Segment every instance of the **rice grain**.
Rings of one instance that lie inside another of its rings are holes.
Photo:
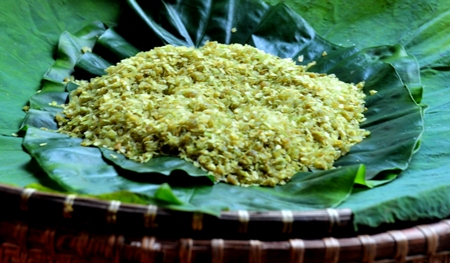
[[[69,104],[64,107],[64,115],[57,116],[60,132],[84,139],[81,145],[106,147],[139,162],[146,162],[155,157],[165,155],[175,155],[191,162],[214,175],[216,180],[238,185],[270,185],[285,184],[296,172],[314,169],[332,169],[335,160],[349,151],[351,146],[362,141],[369,133],[358,126],[364,119],[364,102],[363,83],[355,84],[344,83],[334,76],[307,72],[309,66],[300,66],[290,59],[282,59],[247,45],[234,44],[230,45],[208,42],[201,48],[165,46],[138,54],[106,69],[107,74],[87,81],[78,81],[79,87],[71,93]]]

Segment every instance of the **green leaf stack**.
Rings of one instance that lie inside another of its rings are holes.
[[[377,2],[374,8],[351,14],[346,3],[337,2],[330,6],[324,0],[313,3],[292,1],[288,4],[292,9],[283,4],[272,6],[256,1],[223,1],[213,4],[202,1],[181,1],[170,4],[162,2],[157,8],[149,8],[132,0],[120,8],[101,1],[94,3],[82,1],[73,8],[83,14],[70,21],[74,14],[63,8],[57,13],[49,12],[60,2],[41,1],[37,12],[28,11],[26,19],[2,33],[6,41],[0,45],[6,51],[0,65],[7,73],[0,87],[2,108],[12,113],[0,116],[0,129],[7,144],[2,144],[0,152],[9,158],[0,160],[7,168],[0,182],[23,186],[34,183],[89,195],[103,195],[108,192],[135,193],[144,202],[190,211],[196,210],[216,214],[222,209],[273,210],[285,209],[298,210],[329,207],[350,208],[355,212],[355,224],[375,226],[385,222],[447,216],[446,211],[437,207],[448,207],[450,203],[445,176],[445,149],[449,146],[445,137],[447,127],[437,123],[443,123],[447,104],[444,94],[446,71],[450,61],[445,56],[450,50],[446,24],[449,12],[446,4],[403,1],[403,7]],[[112,166],[111,161],[103,158],[99,149],[76,146],[77,140],[31,127],[55,128],[50,121],[59,108],[50,106],[48,102],[65,100],[65,87],[60,83],[75,69],[75,74],[83,78],[101,74],[102,69],[133,53],[167,43],[199,46],[207,40],[217,40],[224,43],[248,43],[281,57],[293,57],[303,54],[305,62],[317,60],[317,65],[310,70],[335,74],[344,81],[366,81],[366,92],[373,88],[379,92],[367,99],[367,121],[364,127],[372,131],[372,136],[353,148],[351,152],[335,164],[343,167],[331,171],[296,175],[288,185],[273,188],[253,187],[241,188],[223,184],[210,185],[207,181],[197,181],[181,172],[158,178],[158,183],[135,180],[137,173]],[[24,144],[39,166],[20,148],[21,138],[13,138],[24,115],[21,111],[22,107],[39,86],[40,77],[52,63],[52,69],[45,74],[41,93],[32,97],[30,104],[31,109],[25,121],[29,126]],[[78,163],[81,157],[89,158],[94,169],[76,171],[70,176],[58,169],[70,169],[66,161],[61,161],[61,150]],[[14,44],[21,32],[42,52],[31,53],[22,58],[17,55],[26,49],[24,41],[14,50]],[[151,41],[144,41],[141,37],[127,34],[126,28],[131,24],[149,32]],[[413,13],[417,20],[396,16],[392,19],[389,12],[411,10],[421,7],[425,12],[420,14]],[[36,4],[27,3],[11,7],[7,17],[14,21],[15,14]],[[417,151],[424,124],[422,102],[431,106],[425,113],[425,129],[421,150],[411,159],[412,154]],[[112,184],[93,190],[89,185],[106,179]],[[52,48],[61,34],[56,61],[52,62]],[[367,21],[388,26],[388,30],[373,30]],[[172,176],[182,178],[189,187],[170,182]],[[31,35],[23,28],[35,24],[35,31]],[[43,18],[47,16],[56,18],[59,23],[51,23]],[[80,51],[85,47],[93,48],[94,53]],[[77,32],[80,22],[88,26]],[[91,10],[103,10],[100,16]],[[322,51],[327,51],[328,56],[321,58]],[[426,88],[422,99],[422,82]],[[417,198],[410,198],[412,192],[417,194]],[[115,30],[108,29],[114,25],[119,25]],[[373,45],[385,45],[372,48],[365,48]],[[365,187],[354,187],[355,182]],[[430,180],[422,180],[426,176],[431,176]],[[75,181],[84,183],[77,187]],[[306,21],[312,24],[318,35]],[[341,45],[331,44],[328,40]]]

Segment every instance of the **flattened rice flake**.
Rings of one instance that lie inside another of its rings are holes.
[[[270,185],[285,184],[296,172],[314,169],[332,169],[335,160],[349,151],[351,146],[362,141],[369,133],[358,126],[364,119],[364,102],[363,83],[349,84],[339,81],[336,76],[306,72],[308,66],[300,66],[290,59],[282,59],[247,45],[234,44],[230,45],[208,42],[201,48],[167,46],[159,47],[124,60],[106,70],[107,74],[87,81],[79,81],[80,87],[71,93],[69,103],[65,107],[63,116],[58,116],[59,132],[84,139],[81,145],[105,147],[116,151],[137,162],[145,162],[155,157],[165,155],[176,155],[213,174],[217,180],[239,185]]]

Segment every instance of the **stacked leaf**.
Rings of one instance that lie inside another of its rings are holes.
[[[450,210],[449,180],[447,175],[450,144],[448,138],[449,129],[448,120],[449,101],[447,96],[450,43],[449,23],[450,5],[444,1],[368,1],[357,4],[346,1],[335,1],[330,4],[328,0],[308,1],[286,0],[285,2],[310,23],[319,34],[329,40],[340,45],[362,47],[401,43],[409,53],[415,56],[421,66],[420,72],[422,81],[426,88],[423,101],[430,106],[425,113],[425,130],[420,151],[414,155],[407,169],[398,176],[398,170],[389,171],[399,178],[386,185],[370,189],[362,187],[355,187],[350,196],[337,208],[352,208],[355,224],[376,226],[381,223],[426,218],[445,218]],[[0,24],[2,24],[0,50],[0,100],[2,113],[0,117],[0,160],[1,182],[21,186],[37,183],[63,191],[22,148],[22,137],[14,137],[24,115],[22,107],[38,88],[43,73],[53,62],[52,55],[55,51],[55,44],[62,31],[74,32],[93,20],[100,20],[111,26],[119,25],[118,32],[140,50],[147,50],[153,46],[165,44],[155,36],[151,45],[140,35],[126,34],[127,25],[136,26],[136,12],[120,1],[109,0],[68,2],[41,0],[21,2],[6,0],[0,3]],[[208,30],[208,37],[212,39],[234,39],[234,42],[247,42],[249,35],[234,35],[246,30],[251,33],[257,28],[246,22],[264,20],[263,15],[267,15],[265,4],[245,1],[224,1],[220,3],[195,2],[180,15],[183,21],[193,21],[186,26],[196,45],[200,42],[199,37],[194,37],[197,28],[200,36],[205,28],[217,28],[217,34],[212,30]],[[403,70],[416,78],[405,81],[413,96],[420,95],[414,88],[420,81],[417,64],[412,62],[410,70]],[[289,17],[282,16],[275,25],[262,27],[271,27],[274,32],[281,27],[290,27],[292,33],[298,25]],[[101,47],[97,40],[93,54],[101,55],[104,62],[114,63],[118,60],[110,57],[111,51]],[[141,195],[128,193],[129,201],[145,203],[150,202]],[[390,57],[385,55],[381,60],[394,65],[398,74],[404,76],[395,62],[385,60]],[[236,21],[240,26],[234,34],[226,32],[234,27],[230,21]],[[246,13],[252,13],[253,19],[241,20],[236,18]],[[161,190],[158,195],[163,200],[175,200]],[[143,7],[144,12],[152,13],[154,19],[160,21],[157,12]],[[167,182],[173,185],[168,176],[161,176],[160,183]],[[77,69],[76,75],[88,77],[92,75]],[[356,47],[346,48],[349,56],[357,52]],[[170,1],[176,4],[171,8],[178,10],[181,1]],[[163,4],[152,10],[165,10]],[[208,14],[216,15],[223,15],[213,20]],[[389,173],[377,177],[390,179]],[[265,0],[276,4],[280,0]],[[324,58],[331,58],[331,52],[327,49],[328,55]],[[396,135],[390,134],[391,140],[396,140]],[[263,35],[260,31],[254,40]],[[117,198],[110,195],[101,198]],[[312,37],[318,40],[313,30]],[[167,21],[162,27],[167,29]],[[121,45],[116,45],[115,49],[120,49]],[[179,39],[181,34],[174,33]],[[322,47],[316,43],[319,51]],[[122,18],[118,19],[119,11]],[[148,26],[141,22],[144,28]],[[123,192],[118,192],[124,198]]]
[[[423,130],[423,111],[419,104],[422,93],[417,62],[399,45],[378,47],[361,50],[333,45],[315,34],[314,30],[299,16],[284,4],[270,6],[258,1],[239,1],[240,8],[231,8],[231,2],[206,4],[202,1],[181,1],[177,3],[160,2],[158,10],[134,1],[129,1],[129,6],[116,29],[106,28],[98,21],[73,34],[66,32],[61,35],[56,62],[45,75],[42,90],[30,99],[30,110],[24,122],[28,127],[23,145],[51,178],[67,191],[91,195],[122,191],[124,198],[131,193],[137,194],[147,202],[183,210],[195,210],[217,214],[222,209],[272,210],[287,209],[296,210],[313,209],[337,206],[348,197],[355,183],[370,187],[383,184],[395,179],[399,172],[407,168],[412,155],[418,148],[418,142]],[[109,150],[80,146],[80,140],[37,128],[57,129],[53,116],[62,109],[56,105],[66,103],[67,92],[77,87],[67,81],[72,73],[77,78],[86,78],[103,74],[105,68],[142,50],[148,50],[156,46],[165,44],[195,46],[202,46],[208,40],[215,40],[225,43],[246,43],[281,57],[295,58],[302,55],[305,63],[318,61],[311,71],[336,74],[343,81],[357,83],[365,80],[367,120],[362,127],[371,131],[371,136],[351,149],[350,153],[338,160],[334,170],[310,173],[297,173],[287,185],[272,188],[256,187],[242,188],[220,183],[212,186],[209,180],[201,180],[207,176],[188,163],[174,157],[156,158],[148,163],[142,164],[131,161],[122,156],[113,159]],[[145,41],[129,33],[129,26],[137,27],[145,36],[154,36]],[[377,90],[377,94],[371,95],[369,90]],[[322,58],[323,51],[329,54]]]

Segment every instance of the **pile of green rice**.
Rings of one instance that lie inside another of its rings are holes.
[[[105,147],[116,151],[137,162],[145,162],[155,157],[165,155],[178,156],[213,174],[217,180],[239,185],[271,185],[284,184],[297,172],[315,169],[331,169],[335,160],[349,151],[351,146],[363,140],[369,133],[358,126],[364,119],[364,101],[363,84],[349,84],[339,81],[335,76],[306,72],[308,66],[300,66],[290,59],[281,59],[250,46],[237,44],[228,45],[209,42],[200,48],[167,46],[159,47],[147,52],[142,52],[107,69],[107,74],[88,81],[78,81],[79,87],[70,94],[70,101],[64,108],[64,116],[58,116],[59,132],[84,139],[81,145]]]

